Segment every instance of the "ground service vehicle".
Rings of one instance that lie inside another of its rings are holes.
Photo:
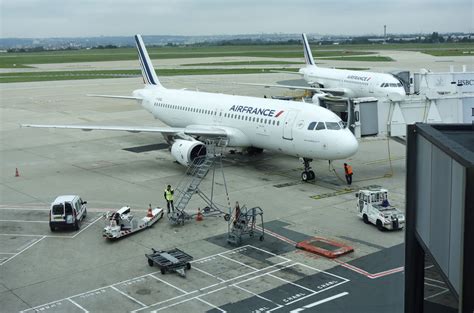
[[[131,207],[126,206],[114,212],[107,212],[104,216],[106,225],[103,231],[103,237],[110,239],[117,239],[121,237],[129,235],[136,232],[150,227],[160,219],[163,217],[164,212],[162,208],[155,208],[153,209],[149,208],[147,214],[142,218],[138,218],[131,214]]]
[[[366,224],[371,223],[376,225],[379,230],[389,229],[390,230],[402,229],[405,224],[405,215],[399,210],[388,203],[388,189],[378,188],[361,189],[356,195],[358,199],[357,206],[358,212],[358,216],[361,217]]]
[[[50,209],[49,219],[49,223],[51,231],[55,231],[57,228],[66,227],[72,227],[76,230],[80,229],[81,222],[84,220],[87,215],[87,209],[86,207],[87,201],[83,201],[80,196],[76,195],[65,195],[59,196],[52,202]]]

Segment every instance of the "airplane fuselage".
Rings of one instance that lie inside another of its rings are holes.
[[[353,134],[347,129],[342,127],[342,123],[339,117],[332,112],[316,105],[302,102],[289,101],[209,93],[186,90],[173,90],[162,88],[147,88],[134,91],[134,95],[142,98],[141,105],[157,119],[172,127],[205,127],[225,129],[228,135],[229,146],[242,147],[257,147],[299,157],[314,159],[327,159],[331,160],[347,158],[357,152],[358,144]],[[309,129],[312,122],[321,122],[320,129]]]
[[[328,88],[343,88],[346,90],[345,95],[349,97],[387,97],[391,94],[397,94],[403,97],[407,94],[401,83],[393,76],[389,74],[372,72],[344,70],[340,69],[325,68],[309,65],[299,71],[308,83],[317,87]]]

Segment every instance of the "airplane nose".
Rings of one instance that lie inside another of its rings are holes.
[[[343,159],[351,156],[355,154],[358,150],[358,142],[354,135],[353,134],[349,129],[346,129],[346,136],[345,136],[343,144],[341,146],[341,154],[343,155]]]

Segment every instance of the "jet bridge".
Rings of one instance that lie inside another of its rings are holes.
[[[339,116],[344,123],[349,126],[349,128],[355,135],[358,139],[365,136],[375,136],[379,134],[378,115],[378,102],[377,98],[370,97],[360,98],[349,98],[325,96],[319,98],[320,105],[330,110]]]
[[[388,137],[398,138],[406,136],[406,126],[412,124],[419,122],[430,123],[474,123],[474,93],[461,93],[441,94],[433,90],[423,95],[410,95],[405,97],[373,98],[375,97],[355,98],[348,98],[325,96],[319,98],[319,104],[324,107],[329,109],[339,116],[354,134],[357,138],[361,138],[369,136]]]

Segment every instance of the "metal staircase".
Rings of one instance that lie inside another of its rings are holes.
[[[204,208],[202,213],[208,216],[214,214],[226,214],[213,200],[213,191],[216,166],[220,165],[222,169],[222,156],[224,149],[227,145],[228,141],[224,139],[210,139],[205,141],[206,154],[195,159],[188,169],[183,177],[175,189],[175,210],[168,215],[170,223],[176,225],[183,225],[185,221],[192,218],[195,214],[189,214],[185,212],[187,206],[193,195],[197,194],[205,201],[208,206]],[[211,169],[213,169],[212,186],[211,196],[209,197],[198,188]],[[222,170],[222,175],[224,180],[225,191],[227,195],[227,188],[224,175]],[[230,201],[229,206],[230,209]]]
[[[231,217],[228,222],[228,235],[227,242],[232,245],[238,246],[242,243],[244,234],[250,236],[248,237],[252,237],[257,233],[255,232],[260,232],[259,240],[263,242],[265,231],[263,217],[263,210],[259,207],[254,207],[249,209],[244,205],[237,213],[235,207],[231,214]],[[259,217],[261,225],[258,229],[257,223]]]

